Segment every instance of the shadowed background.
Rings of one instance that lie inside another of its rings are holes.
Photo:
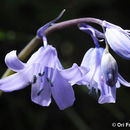
[[[101,105],[97,103],[97,98],[93,96],[88,95],[88,89],[84,86],[73,86],[75,92],[76,100],[73,106],[61,112],[53,100],[51,104],[48,108],[37,105],[31,102],[30,96],[31,86],[28,87],[22,90],[9,93],[3,93],[0,97],[0,130],[67,130],[106,130],[110,130],[112,122],[130,122],[130,89],[123,86],[119,89],[117,89],[117,100],[116,104],[105,104]],[[53,0],[25,0],[5,0],[1,1],[0,8],[0,75],[2,75],[6,69],[6,66],[4,62],[4,58],[7,53],[13,50],[17,50],[18,53],[35,35],[38,28],[56,17],[63,8],[67,9],[64,15],[59,21],[83,17],[93,17],[108,21],[118,25],[125,29],[130,29],[130,25],[129,12],[130,1],[128,0],[118,1],[120,0]],[[72,63],[76,62],[79,66],[85,53],[90,47],[94,47],[93,41],[90,36],[81,31],[76,27],[70,27],[53,33],[48,36],[48,42],[53,45],[57,49],[60,60],[65,68],[71,67]],[[119,67],[119,71],[122,76],[128,81],[130,81],[130,71],[129,67],[130,65],[130,61],[125,60],[116,55],[112,50],[110,50],[112,54],[116,59]],[[102,29],[98,26],[94,26],[100,29]],[[38,47],[39,47],[43,44],[41,43]]]

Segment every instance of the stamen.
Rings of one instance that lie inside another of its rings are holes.
[[[53,87],[53,85],[51,81],[47,76],[46,78],[48,83],[50,83],[51,87]]]
[[[44,89],[41,89],[37,94],[38,97]]]
[[[32,84],[35,84],[37,80],[37,79],[36,75],[33,75],[33,80]]]
[[[47,82],[50,82],[50,79],[47,77],[46,76]]]
[[[50,82],[51,87],[54,87],[52,83]]]
[[[45,72],[41,73],[38,73],[38,74],[40,77],[45,75]]]
[[[93,87],[92,87],[89,92],[89,95],[93,95],[97,97],[98,97],[98,89],[97,89]]]

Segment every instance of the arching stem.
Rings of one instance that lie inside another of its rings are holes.
[[[46,36],[51,33],[55,31],[59,30],[72,26],[76,26],[77,24],[86,22],[89,23],[94,23],[102,26],[102,20],[94,18],[77,18],[79,19],[74,19],[65,21],[58,23],[54,24],[47,29],[46,29],[44,33]],[[24,60],[28,55],[29,57],[29,55],[41,41],[43,39],[41,39],[36,36],[35,36],[19,54],[18,57],[19,55],[19,59]],[[3,74],[2,78],[9,76],[11,74],[13,73],[11,72],[14,72],[9,69],[8,68],[4,74]],[[103,35],[102,32],[101,34]]]

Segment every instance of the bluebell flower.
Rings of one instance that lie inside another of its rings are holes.
[[[6,55],[5,60],[6,65],[12,70],[16,72],[16,73],[12,75],[0,80],[0,90],[6,92],[11,92],[17,90],[22,89],[29,85],[31,85],[31,97],[32,101],[42,106],[49,106],[51,102],[51,96],[52,96],[60,109],[62,110],[70,106],[74,103],[75,99],[74,91],[73,90],[72,85],[73,85],[79,81],[88,71],[89,70],[83,67],[78,67],[78,65],[77,64],[73,64],[72,68],[67,69],[63,69],[63,68],[58,58],[56,49],[50,45],[47,44],[47,40],[44,34],[45,29],[53,22],[49,22],[49,24],[47,24],[39,29],[37,33],[39,38],[43,38],[43,41],[45,46],[40,47],[30,58],[27,62],[28,63],[23,63],[23,62],[19,60],[16,54],[16,51],[12,51]]]
[[[100,91],[100,96],[98,100],[98,101],[100,104],[107,103],[115,103],[116,99],[116,88],[118,88],[120,87],[120,83],[124,85],[125,86],[130,87],[130,83],[129,83],[123,79],[123,77],[118,73],[118,69],[117,64],[115,60],[107,50],[103,48],[99,47],[98,42],[98,41],[95,42],[96,38],[94,38],[95,36],[96,35],[90,35],[93,37],[95,45],[97,47],[93,48],[90,48],[86,53],[83,58],[81,65],[83,67],[89,68],[90,70],[83,78],[82,80],[77,83],[81,85],[86,85],[90,90],[91,93],[93,89],[94,90],[95,90],[97,94],[99,89]],[[93,30],[90,34],[94,33],[94,29],[89,27],[89,28],[86,29],[86,31],[89,29],[88,34],[91,30]],[[82,29],[81,27],[80,25],[80,29]],[[85,28],[84,29],[85,31]]]
[[[0,80],[0,90],[6,92],[12,92],[12,91],[21,89],[31,84],[32,86],[32,90],[31,95],[32,101],[43,106],[49,106],[51,102],[51,95],[52,95],[60,109],[64,109],[72,105],[75,99],[73,88],[70,86],[74,84],[79,80],[80,80],[86,70],[82,69],[84,68],[79,68],[75,63],[71,68],[64,70],[58,59],[56,49],[53,47],[49,45],[48,44],[46,48],[42,47],[40,47],[38,51],[34,53],[28,61],[27,63],[24,63],[20,61],[16,55],[16,51],[12,51],[6,55],[5,60],[6,65],[12,70],[18,73],[16,73],[12,75]]]
[[[87,51],[82,61],[81,66],[84,67],[89,68],[90,70],[83,78],[80,82],[77,83],[80,85],[85,85],[90,89],[90,93],[94,88],[97,94],[99,89],[101,94],[98,101],[100,104],[107,103],[115,103],[116,99],[116,88],[118,88],[120,87],[120,83],[125,86],[130,87],[130,83],[129,83],[123,79],[123,78],[118,72],[117,74],[117,69],[113,75],[113,73],[111,73],[113,77],[112,79],[108,77],[110,76],[108,75],[103,73],[104,71],[102,70],[107,68],[107,66],[102,67],[104,66],[102,65],[101,67],[101,60],[103,63],[102,59],[104,53],[104,49],[100,47],[99,48],[95,47],[96,48],[92,48]],[[110,64],[110,61],[105,62],[108,64]],[[104,61],[104,57],[103,59]],[[116,69],[118,68],[114,68]],[[107,80],[108,79],[110,80]]]
[[[129,30],[124,30],[120,27],[116,25],[110,23],[106,21],[103,21],[103,28],[106,28],[104,29],[105,31],[105,36],[108,43],[113,50],[120,56],[126,59],[130,59],[130,37]]]

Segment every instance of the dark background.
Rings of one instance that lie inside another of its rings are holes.
[[[22,90],[9,93],[3,93],[0,97],[0,130],[110,130],[112,122],[119,122],[123,123],[130,122],[130,88],[125,87],[123,86],[119,89],[117,89],[117,102],[114,104],[105,104],[101,105],[97,103],[97,99],[93,96],[88,95],[88,89],[84,86],[76,86],[75,84],[74,88],[75,92],[76,100],[73,106],[61,112],[53,100],[51,104],[48,108],[37,105],[31,102],[30,95],[30,86]],[[63,0],[5,0],[0,2],[0,75],[2,75],[6,69],[6,66],[4,62],[4,58],[7,53],[13,50],[17,50],[18,53],[35,35],[38,28],[56,17],[63,8],[67,9],[64,15],[59,21],[83,17],[93,17],[108,21],[118,25],[125,29],[129,29],[130,21],[129,14],[130,0]],[[75,61],[79,66],[85,52],[91,47],[95,47],[91,38],[91,37],[84,33],[78,30],[77,27],[71,27],[55,32],[48,36],[48,40],[51,44],[57,48],[58,54],[60,59],[62,63],[65,67],[70,67]],[[126,80],[130,81],[130,65],[129,61],[123,59],[118,56],[111,50],[110,50],[112,54],[116,59],[118,63],[120,73]],[[127,129],[126,127],[121,129]]]

